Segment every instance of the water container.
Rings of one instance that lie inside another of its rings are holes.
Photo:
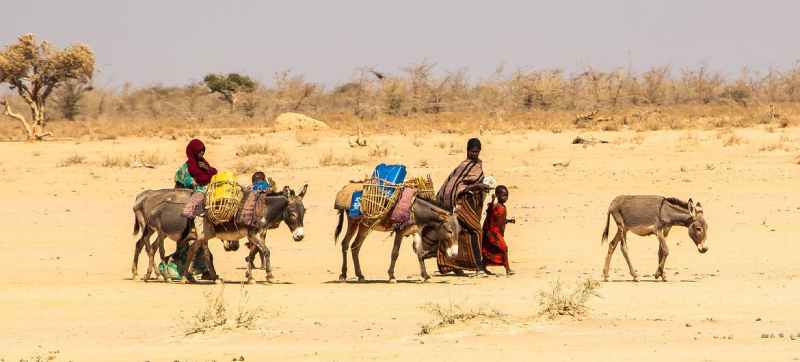
[[[350,217],[354,218],[358,218],[362,216],[361,207],[361,199],[363,195],[363,191],[355,191],[352,195],[352,199],[350,208],[349,213]]]

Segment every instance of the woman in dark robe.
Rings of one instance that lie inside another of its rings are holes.
[[[472,270],[481,271],[485,270],[481,257],[481,247],[482,235],[481,214],[483,207],[485,192],[491,188],[483,184],[484,176],[482,165],[480,158],[481,144],[477,138],[471,138],[467,144],[467,159],[454,169],[437,193],[437,201],[443,208],[455,212],[462,227],[459,237],[459,252],[457,256],[452,258],[446,256],[446,252],[439,251],[437,257],[438,268],[441,273],[455,272],[459,274],[464,270]]]

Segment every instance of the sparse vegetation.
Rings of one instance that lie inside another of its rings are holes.
[[[307,146],[315,144],[319,141],[319,134],[315,132],[298,130],[295,134],[295,138],[299,144],[303,146]]]
[[[74,154],[60,161],[57,166],[60,167],[68,167],[76,165],[84,164],[86,159],[85,157],[77,154]]]
[[[131,166],[132,164],[131,158],[128,157],[108,155],[102,160],[101,165],[102,167],[113,168],[119,168],[123,167],[126,168]]]
[[[224,298],[224,289],[225,285],[221,284],[213,290],[204,293],[204,304],[199,310],[188,316],[182,316],[183,330],[186,336],[197,334],[203,334],[215,331],[222,331],[238,329],[253,329],[259,320],[265,317],[265,312],[262,308],[249,306],[249,295],[243,283],[240,288],[239,299],[236,308],[232,310],[226,302]]]
[[[319,165],[323,167],[334,166],[351,166],[358,165],[366,163],[365,159],[355,156],[345,157],[335,156],[332,152],[328,152],[321,157],[319,161]]]
[[[565,290],[560,281],[555,281],[549,290],[541,290],[539,293],[541,309],[539,315],[544,316],[550,319],[556,319],[560,317],[567,316],[574,318],[579,319],[586,315],[589,309],[587,304],[591,297],[599,297],[598,290],[599,286],[599,282],[588,279],[583,282],[578,284],[574,290]]]
[[[468,309],[466,310],[459,306],[452,303],[445,305],[434,303],[425,304],[422,308],[431,313],[434,318],[429,323],[423,324],[419,333],[421,335],[431,334],[436,330],[461,323],[480,318],[489,319],[501,319],[505,316],[500,312],[494,309],[478,308]]]
[[[740,137],[734,133],[732,133],[724,140],[723,144],[725,147],[736,146],[737,146],[742,144],[746,142]]]
[[[782,135],[777,141],[763,145],[758,150],[762,152],[785,151],[791,151],[795,148],[793,148],[790,143],[790,139],[786,135]]]
[[[388,154],[388,148],[384,146],[376,145],[374,148],[370,149],[369,154],[368,152],[369,157],[374,159],[385,158]]]

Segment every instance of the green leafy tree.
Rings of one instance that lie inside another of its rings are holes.
[[[227,75],[215,74],[208,74],[204,79],[204,83],[212,93],[219,93],[222,99],[230,104],[232,109],[238,101],[237,94],[242,93],[249,93],[254,91],[257,87],[257,83],[247,76],[235,73],[231,73]]]
[[[10,104],[5,99],[0,103],[4,108],[4,114],[20,121],[25,130],[29,140],[40,140],[52,134],[45,131],[46,115],[46,103],[48,98],[57,87],[68,81],[73,81],[79,84],[86,84],[91,80],[94,72],[95,58],[91,49],[87,45],[79,44],[59,50],[46,41],[39,42],[33,34],[27,34],[19,37],[17,43],[6,46],[0,54],[0,83],[8,84],[11,90],[16,91],[29,107],[31,112],[32,122],[28,122],[25,117],[11,110]]]

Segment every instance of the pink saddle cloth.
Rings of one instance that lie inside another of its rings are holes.
[[[396,204],[393,209],[390,216],[390,221],[394,224],[407,225],[410,221],[411,211],[411,207],[414,201],[417,191],[416,189],[407,187],[402,189],[401,193]]]

